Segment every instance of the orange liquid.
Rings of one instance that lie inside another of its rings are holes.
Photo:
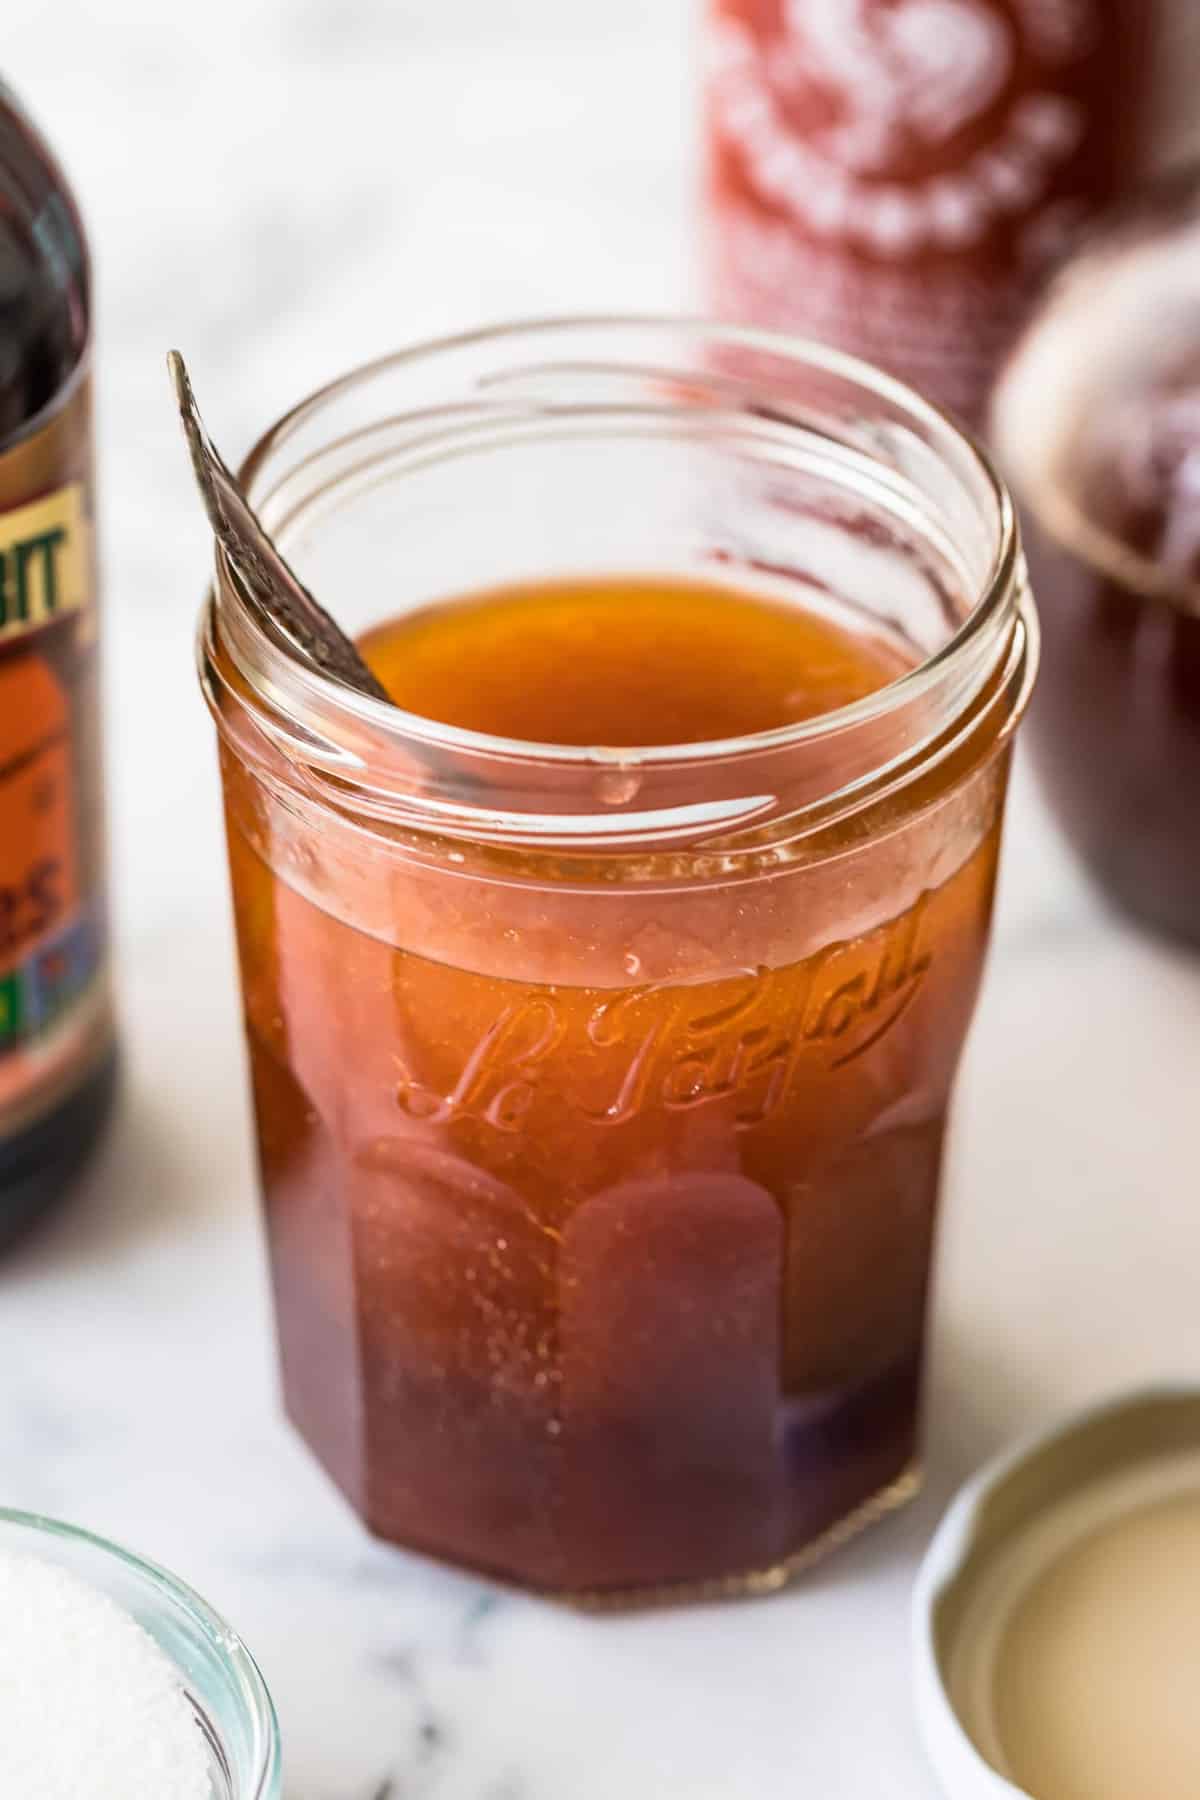
[[[759,879],[577,885],[552,867],[513,878],[472,851],[470,873],[408,860],[386,865],[332,817],[312,836],[227,753],[230,850],[287,1401],[294,1418],[366,1519],[382,1535],[549,1590],[603,1590],[732,1582],[786,1569],[813,1542],[902,1481],[914,1458],[925,1301],[946,1106],[987,936],[1003,782],[995,776],[947,823],[931,790],[924,822]],[[710,585],[636,581],[504,591],[399,619],[365,638],[363,651],[399,702],[455,724],[543,741],[631,744],[765,729],[868,694],[905,667],[899,649],[806,612]]]
[[[496,736],[561,745],[626,747],[714,741],[768,731],[836,710],[888,684],[911,666],[911,660],[880,638],[859,635],[816,613],[709,583],[634,578],[612,583],[574,581],[504,589],[404,616],[365,635],[359,648],[398,706],[441,722]]]

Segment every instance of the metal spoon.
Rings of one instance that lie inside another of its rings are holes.
[[[390,697],[363,660],[352,641],[300,581],[260,523],[236,479],[213,444],[197,408],[191,381],[180,352],[171,350],[167,360],[199,490],[214,532],[248,602],[272,631],[327,676],[363,694],[389,702]]]

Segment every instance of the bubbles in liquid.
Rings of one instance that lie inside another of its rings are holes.
[[[596,789],[598,797],[604,804],[616,806],[627,804],[635,798],[641,785],[641,776],[636,770],[625,768],[614,768],[603,771],[597,778]]]

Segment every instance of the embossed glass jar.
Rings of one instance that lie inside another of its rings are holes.
[[[259,444],[242,472],[262,516],[313,591],[354,631],[444,596],[557,573],[714,573],[902,635],[917,667],[840,713],[740,741],[614,752],[485,739],[333,686],[255,624],[222,562],[200,632],[202,678],[219,730],[244,996],[287,1403],[294,1420],[368,1523],[384,1536],[548,1590],[599,1594],[773,1587],[826,1543],[913,1490],[926,1292],[947,1105],[986,946],[1011,741],[1034,675],[1036,636],[1009,499],[982,457],[941,415],[863,364],[785,340],[685,323],[564,321],[476,335],[405,353],[351,375],[303,403]]]

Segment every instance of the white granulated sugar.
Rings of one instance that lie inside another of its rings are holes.
[[[0,1552],[0,1797],[11,1800],[212,1800],[207,1749],[173,1664],[134,1619],[105,1596],[58,1567],[33,1557]]]

